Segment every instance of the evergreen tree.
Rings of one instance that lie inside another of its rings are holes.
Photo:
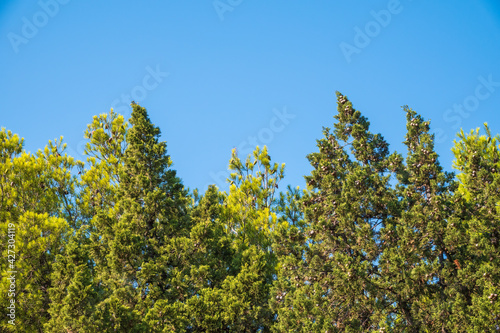
[[[409,147],[405,166],[399,153],[389,154],[388,145],[380,134],[372,134],[369,130],[369,122],[352,105],[345,96],[338,93],[338,110],[334,132],[324,128],[324,138],[318,141],[319,152],[307,156],[314,169],[306,178],[309,190],[301,200],[307,227],[292,229],[282,249],[285,254],[275,289],[277,293],[272,305],[278,311],[278,321],[274,328],[278,331],[366,331],[378,329],[395,332],[400,331],[441,330],[448,315],[445,292],[450,273],[451,259],[445,254],[446,222],[451,210],[452,174],[442,172],[433,149],[433,136],[429,134],[429,124],[407,107],[408,132],[405,143]],[[390,184],[395,175],[398,181],[397,187]]]
[[[268,305],[271,284],[275,270],[276,259],[271,247],[271,238],[277,222],[275,195],[284,172],[284,165],[271,164],[267,149],[258,147],[243,163],[234,150],[229,165],[233,172],[228,180],[231,184],[229,194],[219,192],[215,187],[211,186],[194,209],[192,215],[192,227],[189,240],[183,241],[186,251],[178,256],[183,259],[183,265],[192,268],[182,275],[180,290],[184,290],[188,298],[185,307],[177,306],[188,320],[188,324],[176,327],[178,331],[199,332],[244,332],[269,331],[273,318],[273,314]]]
[[[183,288],[189,297],[185,303],[188,323],[185,327],[187,332],[222,332],[226,330],[230,322],[221,315],[226,311],[222,300],[224,296],[223,283],[228,276],[235,274],[236,270],[232,264],[235,252],[232,246],[233,235],[226,233],[223,210],[226,197],[214,185],[209,187],[192,212],[192,227],[189,239],[186,243],[186,251],[183,255],[186,259],[186,265],[190,270],[185,274]]]
[[[89,332],[104,331],[102,323],[96,320],[95,314],[98,303],[102,297],[94,283],[95,279],[95,272],[92,259],[89,256],[89,239],[86,233],[88,229],[85,225],[77,231],[76,234],[70,237],[65,247],[63,254],[59,254],[56,258],[52,275],[51,274],[52,287],[49,291],[51,301],[49,311],[51,318],[44,326],[44,332]]]
[[[113,238],[112,225],[116,222],[117,210],[118,169],[123,162],[123,156],[126,145],[125,139],[127,127],[124,118],[111,110],[109,114],[94,115],[92,123],[87,126],[85,136],[88,140],[85,150],[88,168],[79,172],[78,190],[75,194],[75,205],[80,212],[73,226],[74,230],[63,253],[57,256],[52,279],[54,287],[50,290],[51,304],[49,311],[51,318],[45,329],[51,332],[71,331],[86,332],[105,331],[110,330],[110,316],[107,303],[103,302],[113,291],[105,284],[108,274],[106,255],[109,251],[109,240]]]
[[[487,332],[500,330],[500,304],[498,299],[500,280],[499,242],[500,236],[499,228],[500,214],[500,137],[492,135],[487,125],[485,124],[486,135],[479,135],[479,128],[469,133],[460,132],[452,150],[455,156],[454,167],[461,172],[458,176],[459,186],[454,197],[455,207],[452,218],[448,226],[448,237],[446,241],[446,254],[451,260],[450,268],[454,271],[453,278],[449,282],[449,290],[451,309],[451,313],[448,320],[450,331]]]
[[[281,192],[276,208],[278,216],[278,225],[272,239],[273,243],[272,247],[277,257],[276,278],[273,284],[269,305],[272,310],[276,315],[272,330],[276,332],[285,332],[292,331],[297,328],[296,324],[297,318],[289,311],[298,306],[298,300],[293,296],[297,289],[301,287],[300,279],[298,275],[299,267],[303,266],[304,247],[307,236],[305,231],[306,225],[302,211],[302,194],[299,187],[295,188],[288,186],[286,193]]]
[[[239,268],[238,274],[225,280],[224,287],[227,296],[224,301],[227,308],[225,316],[231,319],[230,331],[253,332],[260,330],[266,332],[270,330],[274,316],[269,306],[269,300],[271,296],[270,288],[276,272],[277,259],[272,247],[272,239],[278,225],[276,195],[279,184],[284,176],[285,164],[272,163],[266,145],[261,149],[257,146],[253,153],[242,162],[234,149],[228,166],[232,172],[228,180],[231,184],[227,200],[227,221],[226,230],[234,236],[233,246],[237,252],[235,266]]]
[[[75,179],[70,172],[78,163],[66,154],[62,155],[65,147],[60,140],[50,141],[43,151],[39,150],[36,154],[26,153],[23,149],[23,139],[2,128],[0,135],[0,238],[2,245],[2,260],[0,264],[2,275],[0,290],[2,297],[0,302],[3,309],[13,304],[15,308],[15,318],[4,315],[0,325],[3,332],[42,332],[42,327],[50,318],[47,310],[50,303],[48,291],[52,285],[51,276],[54,258],[63,251],[69,232],[69,226],[74,224],[74,208],[71,198],[74,193]],[[12,320],[14,326],[7,321]]]
[[[227,211],[228,217],[228,231],[236,235],[236,246],[246,247],[254,245],[268,253],[272,252],[271,245],[271,235],[276,227],[277,219],[275,212],[275,194],[281,180],[284,176],[284,165],[272,164],[266,146],[261,149],[257,146],[253,153],[243,163],[234,149],[229,164],[229,168],[232,172],[228,180],[230,184],[230,191],[228,197]]]
[[[452,208],[452,192],[455,186],[452,173],[443,172],[434,149],[434,136],[429,133],[429,121],[424,121],[422,117],[408,107],[404,107],[407,120],[407,134],[404,142],[408,149],[406,163],[398,166],[396,170],[398,179],[396,204],[399,211],[381,230],[380,237],[383,243],[379,264],[380,276],[379,285],[390,303],[385,309],[386,323],[380,323],[380,327],[395,332],[441,331],[446,329],[446,323],[450,314],[447,302],[447,284],[454,265],[446,250],[445,241],[447,233],[447,224]]]
[[[169,308],[183,296],[179,291],[174,273],[178,263],[174,253],[178,244],[177,237],[189,235],[188,202],[187,193],[175,171],[170,168],[172,162],[166,151],[166,142],[159,142],[160,130],[152,124],[145,109],[136,104],[132,104],[133,111],[130,120],[131,127],[127,134],[127,146],[123,158],[123,165],[119,166],[118,210],[117,221],[112,226],[113,235],[109,242],[110,251],[106,258],[110,272],[106,285],[112,290],[111,296],[104,301],[108,307],[113,328],[124,331],[147,331],[152,324],[147,314],[151,311],[157,314],[153,321],[162,323],[164,316],[169,316]],[[163,324],[158,327],[151,327],[151,331],[164,330]]]
[[[310,176],[305,177],[310,191],[303,199],[304,212],[308,227],[306,231],[308,237],[302,265],[290,267],[293,272],[299,288],[285,297],[283,311],[279,314],[283,323],[281,327],[298,331],[350,331],[369,330],[376,327],[376,319],[387,302],[377,287],[378,267],[377,263],[381,252],[379,231],[397,210],[393,205],[394,195],[390,188],[389,164],[400,160],[398,154],[388,155],[388,145],[381,135],[369,133],[369,122],[355,109],[345,96],[338,93],[338,114],[334,117],[338,120],[332,133],[329,128],[324,128],[324,138],[318,141],[319,152],[307,156],[314,169]]]

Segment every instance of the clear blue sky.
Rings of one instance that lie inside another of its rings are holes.
[[[232,147],[241,146],[240,153],[247,153],[251,144],[267,144],[273,161],[287,163],[285,183],[304,187],[303,176],[311,170],[305,155],[317,150],[315,140],[321,137],[322,126],[332,127],[336,107],[335,90],[344,93],[370,121],[372,131],[382,133],[394,149],[404,153],[405,116],[400,107],[407,104],[432,122],[431,127],[438,132],[436,147],[443,167],[451,171],[452,156],[450,150],[456,132],[462,127],[468,131],[487,122],[495,133],[500,133],[500,3],[494,0],[460,1],[403,0],[399,1],[306,1],[290,0],[262,1],[238,0],[168,1],[82,1],[70,0],[12,1],[2,0],[0,4],[0,90],[1,98],[0,124],[25,138],[26,149],[33,152],[44,147],[48,140],[63,135],[70,154],[80,158],[84,143],[83,132],[93,115],[108,112],[111,107],[129,117],[131,99],[147,108],[153,122],[160,127],[176,169],[187,187],[205,189],[210,182],[225,188],[223,180]]]

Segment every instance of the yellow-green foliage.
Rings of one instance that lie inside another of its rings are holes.
[[[3,319],[0,325],[4,331],[31,332],[39,331],[49,317],[47,310],[49,306],[48,291],[52,283],[50,276],[54,259],[57,254],[62,252],[70,232],[69,226],[74,222],[75,214],[72,198],[75,187],[75,179],[70,172],[80,162],[75,162],[73,158],[63,153],[65,146],[61,144],[62,138],[49,143],[45,149],[34,154],[23,151],[23,140],[2,128],[0,135],[0,240],[2,244],[2,260],[0,264],[3,279],[0,284],[1,306],[4,310],[11,299],[15,299],[16,311],[16,326],[10,325]],[[15,276],[15,291],[11,290],[10,282],[6,277]],[[13,246],[7,247],[8,239],[14,239]],[[8,255],[12,255],[13,262],[7,261]]]

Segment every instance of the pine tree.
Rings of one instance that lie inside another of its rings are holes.
[[[500,212],[500,135],[493,136],[485,123],[485,135],[479,135],[479,128],[469,133],[460,132],[452,150],[455,156],[454,167],[461,172],[458,176],[459,186],[454,197],[455,207],[452,218],[448,226],[448,238],[446,239],[447,255],[452,263],[450,265],[455,273],[449,283],[449,291],[452,310],[449,318],[450,330],[469,332],[475,331],[480,332],[498,331],[500,326],[500,303],[498,299],[500,280],[500,263],[498,255],[500,251],[500,234],[499,230]]]
[[[310,176],[306,176],[309,192],[301,199],[307,224],[305,234],[297,229],[295,238],[305,238],[303,262],[297,262],[297,253],[293,262],[281,268],[288,271],[290,289],[281,291],[287,295],[281,299],[283,303],[278,314],[279,320],[278,331],[354,331],[375,329],[381,310],[388,303],[377,286],[378,270],[377,262],[381,253],[380,230],[397,210],[393,205],[395,196],[390,187],[390,163],[397,163],[400,158],[397,154],[388,155],[388,145],[381,135],[369,133],[369,122],[355,109],[345,96],[338,93],[338,113],[335,117],[338,121],[333,132],[328,128],[323,129],[324,137],[318,141],[319,152],[307,156],[314,169]]]
[[[261,149],[257,146],[253,153],[243,163],[234,149],[229,164],[229,168],[232,172],[228,180],[231,186],[228,198],[227,212],[228,216],[228,231],[236,235],[236,246],[246,247],[254,245],[268,253],[272,252],[271,245],[271,235],[275,228],[277,221],[276,215],[273,211],[275,206],[275,194],[281,180],[284,176],[284,165],[272,164],[266,146]]]
[[[3,260],[0,264],[2,279],[0,287],[2,309],[6,309],[14,300],[15,310],[15,318],[4,316],[0,325],[2,331],[29,332],[42,332],[43,325],[51,318],[47,311],[50,302],[48,291],[52,285],[51,276],[54,258],[63,251],[75,213],[71,197],[74,192],[75,179],[70,172],[78,163],[66,154],[62,155],[65,147],[60,140],[50,141],[43,151],[39,150],[36,154],[26,153],[23,149],[23,140],[3,128],[0,132],[0,224]],[[14,325],[9,324],[7,320],[13,320]]]
[[[352,331],[381,329],[391,331],[418,331],[422,329],[434,330],[443,328],[443,319],[450,313],[446,311],[445,284],[449,277],[450,257],[446,255],[446,220],[449,215],[453,187],[452,174],[442,172],[433,149],[433,136],[429,134],[429,124],[409,108],[405,108],[408,121],[406,143],[409,149],[405,166],[402,156],[396,152],[389,155],[388,145],[380,134],[372,134],[369,130],[369,122],[355,109],[345,96],[337,93],[338,109],[334,131],[324,128],[324,138],[318,141],[319,152],[307,156],[315,170],[306,179],[309,189],[302,201],[307,226],[304,231],[298,228],[287,237],[293,241],[283,248],[293,254],[287,256],[279,273],[282,277],[277,287],[277,300],[274,306],[278,312],[278,322],[275,326],[276,331]],[[395,187],[390,182],[396,175],[399,184]]]
[[[434,136],[429,133],[430,123],[408,107],[404,107],[407,120],[407,134],[404,142],[408,149],[406,163],[398,166],[396,170],[398,179],[396,204],[400,211],[381,231],[380,237],[383,243],[379,264],[381,275],[379,286],[386,291],[386,296],[391,305],[386,307],[385,314],[387,318],[385,325],[381,322],[380,327],[396,332],[440,331],[447,328],[445,324],[450,314],[447,303],[446,292],[449,275],[453,273],[453,262],[446,250],[445,241],[447,233],[447,224],[452,208],[452,192],[455,186],[452,173],[444,172],[438,162],[438,156],[434,150]]]
[[[112,292],[105,282],[108,276],[108,267],[105,254],[109,253],[109,241],[113,238],[112,225],[116,223],[117,209],[118,170],[123,161],[123,156],[126,145],[125,139],[127,128],[124,118],[111,110],[110,113],[93,117],[92,123],[87,126],[85,136],[88,140],[85,150],[88,168],[79,172],[78,190],[74,194],[74,201],[79,213],[73,224],[73,231],[68,240],[63,253],[57,256],[52,276],[53,286],[50,290],[51,305],[49,311],[51,318],[44,328],[48,331],[57,332],[65,330],[82,332],[111,331],[110,322],[109,303],[103,302]]]
[[[147,316],[149,311],[157,313],[159,317],[153,319],[160,322],[169,312],[162,312],[162,308],[170,306],[182,296],[176,287],[174,271],[177,265],[176,258],[172,255],[178,245],[175,239],[189,234],[189,222],[187,209],[189,201],[185,190],[175,171],[170,168],[172,162],[166,151],[166,142],[159,142],[160,130],[152,124],[145,109],[136,104],[132,104],[133,111],[130,120],[131,127],[127,134],[127,146],[119,172],[118,204],[119,209],[117,222],[112,226],[113,238],[109,241],[110,252],[106,259],[110,270],[109,280],[105,282],[112,291],[112,295],[105,301],[109,306],[109,311],[116,320],[112,321],[115,329],[133,331],[145,331],[151,323]],[[165,328],[161,326],[150,331],[157,331]]]
[[[89,248],[90,242],[87,234],[88,228],[84,226],[68,239],[63,254],[58,255],[55,260],[53,272],[51,276],[52,283],[52,287],[49,291],[51,302],[49,312],[51,316],[50,320],[44,325],[44,332],[89,332],[104,331],[102,323],[96,320],[95,312],[98,304],[102,297],[99,293],[99,289],[94,285],[95,267],[92,260],[89,256]]]
[[[268,332],[274,317],[268,303],[270,296],[270,287],[275,273],[276,257],[271,247],[271,241],[277,222],[275,194],[277,193],[278,185],[284,174],[284,165],[272,164],[266,148],[257,148],[243,163],[234,150],[228,167],[233,171],[228,180],[231,184],[229,194],[219,193],[215,187],[210,187],[193,212],[193,227],[190,240],[193,244],[190,257],[194,259],[187,263],[191,266],[190,278],[185,280],[195,287],[188,302],[189,332],[205,331],[210,332]]]
[[[273,320],[273,314],[269,306],[269,300],[271,296],[270,288],[276,272],[277,259],[272,247],[272,240],[277,228],[278,220],[276,212],[276,196],[279,185],[284,176],[285,164],[271,163],[271,159],[266,146],[261,149],[258,145],[253,153],[242,162],[234,149],[228,166],[232,172],[228,180],[231,184],[227,200],[227,231],[235,236],[233,243],[237,253],[235,265],[241,267],[237,275],[226,280],[223,287],[226,291],[228,296],[225,300],[227,310],[225,315],[232,319],[231,330],[246,332],[251,332],[259,330],[269,331]]]
[[[299,187],[293,188],[289,185],[286,192],[281,192],[276,209],[278,217],[278,225],[272,239],[273,243],[273,250],[276,255],[278,263],[276,267],[276,278],[273,283],[269,305],[271,309],[276,315],[272,328],[273,332],[288,332],[296,329],[296,317],[292,318],[288,317],[292,308],[298,306],[298,299],[293,299],[293,295],[297,289],[301,287],[300,279],[297,273],[303,264],[303,258],[305,250],[306,233],[305,232],[306,225],[302,211],[302,194]]]
[[[224,295],[222,288],[223,283],[228,276],[235,274],[235,269],[232,264],[235,252],[232,246],[232,236],[226,233],[223,210],[226,197],[214,185],[209,187],[192,211],[192,229],[183,254],[188,270],[184,272],[182,288],[189,298],[185,302],[185,310],[188,321],[184,328],[189,332],[220,332],[227,328],[229,323],[223,319],[221,314],[225,311],[222,302]]]

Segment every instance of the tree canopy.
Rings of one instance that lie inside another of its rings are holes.
[[[211,184],[204,193],[186,188],[177,174],[159,128],[153,124],[145,108],[132,102],[130,120],[112,111],[94,116],[86,131],[86,161],[78,161],[66,154],[62,138],[50,141],[46,147],[33,154],[24,151],[24,139],[2,127],[0,135],[0,238],[2,245],[0,300],[4,313],[0,325],[1,332],[487,332],[500,330],[500,306],[498,299],[500,280],[500,135],[493,136],[486,123],[482,135],[479,129],[458,133],[453,149],[457,174],[444,171],[439,162],[429,121],[407,106],[402,108],[406,118],[405,155],[392,150],[382,135],[371,131],[368,119],[344,95],[337,93],[337,110],[333,127],[324,127],[315,151],[306,156],[313,170],[305,176],[306,188],[284,186],[285,164],[273,163],[267,147],[256,147],[252,154],[242,157],[233,149],[229,162],[228,193]]]

